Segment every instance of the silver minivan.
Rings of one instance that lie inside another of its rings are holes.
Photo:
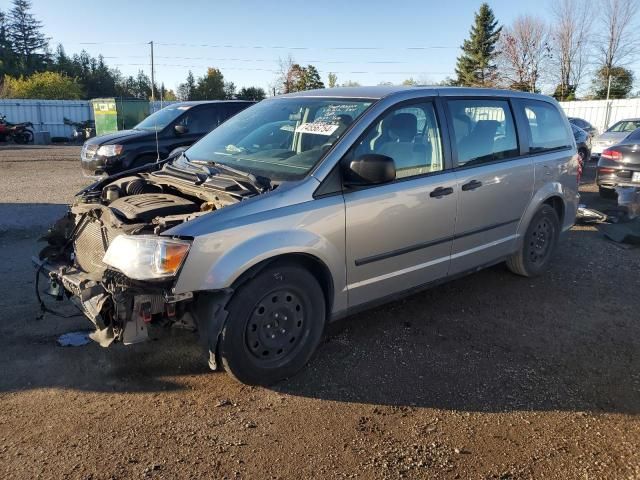
[[[237,114],[180,155],[100,180],[78,193],[67,215],[58,221],[47,234],[48,244],[34,262],[50,283],[49,294],[71,299],[97,327],[91,337],[105,347],[115,342],[134,344],[176,327],[197,330],[207,346],[209,365],[215,369],[221,366],[236,379],[249,384],[269,384],[297,373],[309,360],[319,344],[327,323],[355,312],[502,261],[517,275],[534,276],[546,270],[559,237],[574,224],[578,196],[577,174],[579,164],[571,128],[559,105],[550,97],[517,92],[480,89],[383,86],[306,91],[265,100]]]

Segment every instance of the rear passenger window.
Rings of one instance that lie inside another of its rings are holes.
[[[514,157],[519,155],[517,138],[514,121],[508,102],[503,100],[479,99],[477,100],[454,100],[447,102],[453,125],[454,140],[457,148],[458,156],[458,166],[471,166]]]
[[[531,152],[541,152],[559,149],[572,146],[572,138],[558,109],[550,103],[532,100],[523,101],[526,116],[530,130],[530,143],[529,147]]]

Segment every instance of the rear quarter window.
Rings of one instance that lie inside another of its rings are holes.
[[[543,101],[523,100],[524,111],[529,127],[529,147],[531,152],[541,152],[567,148],[572,146],[572,137],[571,133],[567,128],[562,116],[556,107],[552,104]]]

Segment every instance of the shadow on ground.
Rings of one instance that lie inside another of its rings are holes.
[[[549,410],[639,413],[640,405],[640,325],[637,321],[637,270],[640,265],[638,251],[626,251],[604,241],[593,228],[572,231],[559,250],[552,270],[535,280],[517,277],[498,266],[351,318],[331,327],[330,334],[314,360],[301,374],[273,388],[278,391],[296,396],[344,402],[482,412]],[[181,376],[218,375],[226,387],[241,390],[240,385],[230,387],[226,377],[208,372],[201,347],[191,332],[132,347],[103,349],[94,344],[76,348],[56,347],[55,340],[60,334],[88,326],[84,318],[33,320],[38,311],[33,295],[33,277],[27,261],[35,247],[35,236],[17,241],[0,237],[11,257],[12,275],[1,275],[0,287],[6,294],[0,305],[0,363],[6,373],[0,377],[0,392],[40,388],[58,388],[110,392],[166,391],[187,388]]]

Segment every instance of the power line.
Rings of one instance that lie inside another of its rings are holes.
[[[315,46],[311,47],[301,46],[282,46],[278,45],[274,46],[246,45],[211,44],[198,44],[176,43],[157,43],[157,45],[188,48],[212,48],[257,49],[277,49],[300,50],[370,50],[374,51],[389,50],[420,50],[443,49],[459,49],[459,45],[458,47],[439,45],[421,46],[405,47],[373,47],[367,46],[331,47],[319,47]]]
[[[171,60],[197,60],[221,62],[228,61],[254,63],[269,63],[278,64],[278,60],[241,58],[224,58],[202,57],[167,56],[155,55],[155,58]],[[309,60],[303,59],[305,60],[297,60],[297,63],[304,64],[349,64],[353,63],[364,64],[405,64],[410,63],[405,61],[384,60],[366,61],[359,61]],[[133,58],[146,58],[149,56],[143,55],[126,55],[122,56],[103,56],[103,58],[108,59]]]
[[[345,71],[323,70],[319,70],[319,73],[352,74],[384,74],[421,75],[448,75],[454,72],[438,72],[416,71]],[[279,73],[279,70],[274,69],[260,68],[227,67],[222,67],[221,65],[220,70],[254,71],[260,71],[274,73]],[[183,68],[207,68],[207,65],[170,64],[160,64],[156,63],[155,66]],[[113,66],[148,66],[146,63],[114,63]]]

